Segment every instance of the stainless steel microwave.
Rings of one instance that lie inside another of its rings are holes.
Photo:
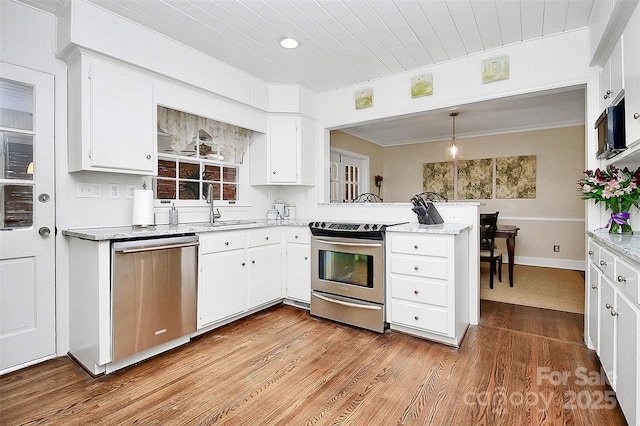
[[[627,149],[625,138],[625,121],[624,98],[617,104],[606,108],[596,121],[594,127],[597,131],[598,144],[597,159],[607,159],[612,157]]]

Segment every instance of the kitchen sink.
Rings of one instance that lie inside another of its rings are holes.
[[[220,220],[213,223],[208,222],[198,223],[198,225],[210,227],[217,227],[238,226],[243,226],[259,224],[260,222],[253,220]]]

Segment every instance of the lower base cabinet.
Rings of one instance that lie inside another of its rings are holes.
[[[310,304],[311,284],[311,255],[310,240],[311,236],[308,228],[291,227],[287,229],[286,248],[286,297],[290,299]]]
[[[245,254],[244,250],[233,250],[228,252],[201,255],[201,263],[199,300],[198,329],[203,326],[246,311],[247,303],[246,270]]]
[[[592,238],[589,242],[589,258],[586,312],[585,317],[586,340],[596,351],[611,386],[616,393],[616,397],[628,423],[632,425],[640,424],[640,377],[639,373],[640,357],[640,300],[638,296],[638,278],[640,274],[640,266],[607,248],[600,245]]]
[[[469,301],[468,274],[469,230],[464,230],[458,235],[443,234],[387,232],[386,239],[387,277],[387,318],[390,328],[450,345],[459,346],[469,324]]]

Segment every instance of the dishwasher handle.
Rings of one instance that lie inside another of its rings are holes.
[[[155,246],[137,247],[116,249],[115,252],[120,253],[127,254],[132,253],[147,252],[157,250],[183,248],[195,246],[199,246],[199,242],[194,243],[172,244],[168,244]]]

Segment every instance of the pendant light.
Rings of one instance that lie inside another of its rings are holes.
[[[457,154],[458,154],[459,148],[457,144],[456,143],[456,135],[455,120],[458,115],[458,113],[456,112],[452,112],[449,114],[451,118],[452,116],[452,136],[450,149],[450,153],[452,158],[455,159]]]

